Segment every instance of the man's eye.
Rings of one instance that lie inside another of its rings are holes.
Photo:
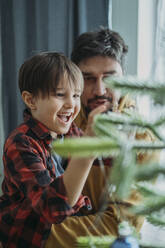
[[[117,75],[117,73],[118,72],[114,71],[110,73],[105,75],[103,78],[104,79],[109,78],[107,77],[112,77]]]
[[[95,81],[95,78],[93,77],[84,77],[84,80],[88,81],[86,80],[91,81]]]
[[[102,78],[105,79],[113,76],[115,74],[109,74],[105,76]]]

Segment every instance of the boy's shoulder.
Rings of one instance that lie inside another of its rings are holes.
[[[5,142],[4,149],[5,150],[9,148],[9,147],[13,145],[19,147],[22,145],[28,146],[32,146],[36,148],[38,148],[42,145],[43,146],[45,146],[45,144],[49,145],[51,143],[52,139],[52,138],[48,129],[41,123],[37,121],[32,118],[26,120],[12,131],[7,138]]]
[[[22,124],[15,128],[8,136],[5,143],[5,146],[8,146],[13,143],[19,143],[26,139],[26,137],[30,136],[29,133],[29,128],[27,124],[26,123],[22,123]]]

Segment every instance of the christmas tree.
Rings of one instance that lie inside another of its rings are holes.
[[[93,155],[97,157],[106,157],[110,156],[114,158],[114,166],[106,184],[107,192],[111,192],[112,187],[113,185],[113,193],[118,199],[123,200],[127,199],[132,189],[136,189],[144,198],[141,204],[130,208],[130,211],[137,215],[142,215],[146,217],[148,221],[154,225],[165,227],[165,214],[164,210],[165,204],[165,194],[154,186],[153,182],[158,175],[165,174],[165,166],[160,161],[154,162],[151,161],[144,166],[139,166],[137,159],[137,153],[142,152],[146,152],[160,151],[165,149],[165,137],[162,132],[162,128],[165,123],[165,113],[164,109],[165,101],[165,84],[158,82],[146,81],[140,80],[134,77],[123,77],[121,78],[110,78],[106,80],[107,87],[119,91],[123,95],[129,94],[133,96],[146,95],[150,97],[150,102],[153,110],[157,113],[154,117],[146,118],[138,113],[135,109],[131,110],[126,110],[122,113],[109,112],[96,116],[93,127],[96,135],[95,137],[86,137],[74,139],[66,139],[63,143],[56,141],[53,144],[53,149],[62,156],[66,157],[71,156],[77,156],[81,157],[86,156]],[[97,238],[93,242],[90,237],[86,239],[84,238],[78,240],[82,247],[95,247],[91,244],[101,244],[101,239],[103,247],[107,247],[107,237]],[[148,141],[136,140],[135,135],[138,132],[143,132],[147,130],[153,134],[155,138],[154,142]],[[157,247],[150,244],[141,244],[141,247]],[[84,245],[86,241],[86,246]]]

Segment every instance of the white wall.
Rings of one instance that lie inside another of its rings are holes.
[[[112,29],[120,33],[129,47],[128,57],[127,61],[128,61],[127,69],[127,73],[133,75],[137,73],[137,46],[138,38],[137,40],[138,30],[138,0],[112,0]]]
[[[155,44],[156,28],[157,8],[157,0],[139,0],[138,15],[138,42],[137,63],[137,73],[140,78],[146,78],[153,77],[155,72],[154,68],[153,67],[155,63],[154,57],[155,53]]]
[[[157,0],[112,0],[112,29],[120,33],[128,45],[129,49],[127,61],[127,74],[137,75],[140,77],[149,77],[151,74],[154,52],[153,54],[155,44],[156,8]]]
[[[157,9],[157,5],[160,0],[112,0],[112,29],[119,32],[127,43],[129,47],[128,58],[128,63],[127,74],[136,74],[141,78],[146,78],[154,76],[155,71],[155,67],[157,63],[157,59],[155,45],[156,29]],[[152,225],[145,221],[141,230],[142,240],[145,242],[149,242],[155,245],[163,245],[164,248],[165,240],[165,229],[161,229]],[[149,108],[148,103],[144,97],[143,102],[140,98],[141,108],[141,113],[146,115],[147,111]],[[159,179],[157,185],[162,189],[165,187]],[[165,4],[165,0],[162,0],[162,4]],[[162,14],[165,21],[164,12]],[[164,177],[163,182],[164,184]]]

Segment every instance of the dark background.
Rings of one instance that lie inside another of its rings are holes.
[[[22,114],[24,106],[21,99],[17,84],[18,70],[25,59],[41,51],[54,51],[63,52],[66,56],[70,56],[73,44],[76,37],[83,32],[98,29],[99,26],[108,26],[108,12],[109,0],[0,0],[1,48],[1,95],[3,123],[4,137],[6,137],[22,120]]]

